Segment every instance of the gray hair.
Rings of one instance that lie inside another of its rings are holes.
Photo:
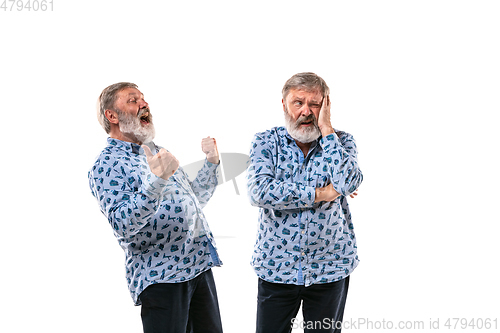
[[[97,104],[97,116],[99,122],[108,135],[111,129],[110,123],[105,114],[105,110],[109,109],[112,110],[117,111],[119,110],[115,110],[114,105],[117,99],[117,96],[120,91],[127,88],[139,88],[136,84],[128,82],[119,82],[111,85],[105,88],[100,95]]]
[[[295,89],[309,91],[313,91],[318,90],[324,96],[328,95],[330,92],[329,88],[324,80],[320,77],[314,73],[310,72],[305,72],[296,74],[286,81],[282,91],[283,100],[286,101],[286,98],[291,89]]]

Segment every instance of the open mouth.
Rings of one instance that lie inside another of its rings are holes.
[[[315,118],[313,115],[310,115],[306,116],[301,116],[297,121],[297,128],[302,127],[306,127],[313,126],[315,123]]]
[[[141,111],[141,114],[139,115],[139,119],[141,123],[146,125],[150,123],[150,115],[149,111]]]

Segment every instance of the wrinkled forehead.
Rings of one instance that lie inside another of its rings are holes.
[[[142,97],[143,99],[144,95],[136,88],[128,87],[127,88],[120,90],[117,95],[118,98],[122,98],[126,99],[132,97]]]
[[[286,98],[287,100],[299,98],[299,99],[308,100],[320,103],[322,101],[323,97],[320,87],[306,88],[299,87],[301,88],[296,88],[290,89],[290,90]]]

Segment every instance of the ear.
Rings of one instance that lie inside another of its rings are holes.
[[[284,100],[282,98],[283,111],[286,112],[286,108]]]
[[[118,116],[117,112],[109,109],[106,109],[105,111],[105,115],[107,119],[108,119],[110,123],[114,124],[118,124]]]

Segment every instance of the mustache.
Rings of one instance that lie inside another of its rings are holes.
[[[140,120],[141,118],[150,122],[152,121],[152,115],[149,108],[147,107],[146,107],[139,110],[137,116]]]
[[[304,123],[310,122],[312,121],[316,126],[317,122],[316,117],[315,118],[314,114],[311,114],[307,116],[301,116],[297,119],[296,124],[296,126],[298,126]]]

